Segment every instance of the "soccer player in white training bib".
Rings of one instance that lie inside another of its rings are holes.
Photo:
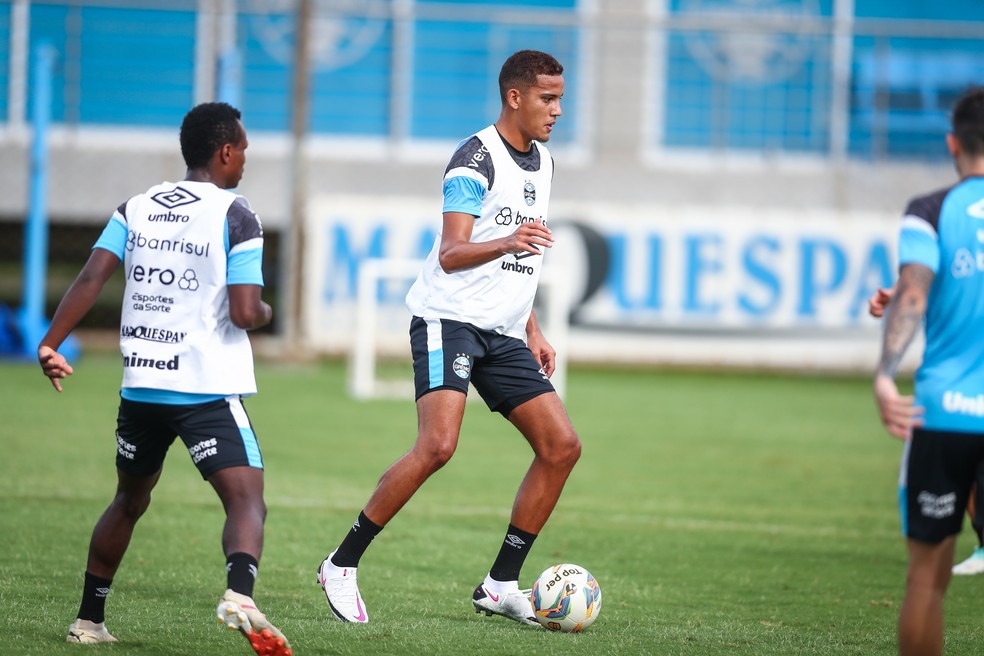
[[[527,590],[519,589],[520,570],[535,539],[549,517],[581,452],[581,443],[549,378],[555,367],[555,352],[540,331],[533,304],[545,252],[554,243],[547,219],[554,164],[545,146],[560,115],[564,89],[563,68],[552,55],[525,49],[507,58],[499,74],[501,113],[495,124],[462,141],[452,156],[444,177],[443,225],[420,274],[407,295],[407,305],[412,314],[410,337],[415,379],[418,431],[415,445],[383,474],[373,494],[342,543],[323,560],[317,575],[333,615],[341,621],[368,622],[368,613],[355,580],[360,559],[372,540],[426,480],[452,457],[458,441],[470,381],[491,410],[500,413],[518,429],[533,449],[533,461],[517,493],[505,537],[487,576],[475,589],[472,601],[477,612],[500,615],[536,627]]]
[[[262,549],[266,509],[263,497],[263,461],[242,397],[256,393],[251,347],[246,331],[268,324],[272,317],[271,307],[261,300],[263,236],[261,224],[244,199],[229,190],[238,186],[244,171],[248,141],[238,110],[224,103],[206,103],[193,108],[182,121],[179,144],[188,169],[184,181],[161,183],[119,205],[97,242],[86,265],[60,303],[37,352],[42,368],[57,390],[62,391],[61,380],[74,371],[57,349],[92,306],[104,284],[123,262],[125,282],[120,337],[123,377],[116,432],[118,484],[115,497],[94,527],[89,549],[81,606],[67,636],[68,642],[85,643],[116,642],[103,623],[106,597],[140,516],[147,510],[169,446],[179,435],[203,478],[215,489],[227,514],[222,536],[228,587],[216,609],[221,623],[244,633],[255,651],[270,656],[291,656],[285,636],[259,611],[251,598]]]
[[[980,269],[984,212],[984,87],[967,91],[955,104],[946,141],[960,179],[954,186],[912,199],[905,212],[899,239],[899,277],[884,322],[881,355],[873,389],[883,424],[892,435],[905,441],[899,481],[900,512],[909,557],[905,596],[899,614],[898,641],[901,656],[942,654],[944,645],[944,597],[951,579],[954,550],[971,490],[984,466],[984,416],[980,401],[984,394],[984,343],[979,332],[984,319],[984,278]],[[914,396],[901,396],[894,380],[904,353],[925,321],[925,345],[921,364],[916,374]]]

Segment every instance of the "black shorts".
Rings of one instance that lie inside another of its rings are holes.
[[[417,400],[430,391],[442,389],[455,389],[467,394],[469,380],[473,384],[481,397],[492,411],[498,412],[507,417],[519,405],[539,395],[554,391],[554,387],[525,343],[519,339],[480,329],[470,324],[456,321],[413,317],[410,326],[410,337]]]
[[[934,431],[916,428],[906,445],[901,466],[899,486],[899,499],[903,534],[912,539],[934,544],[960,532],[971,488],[980,475],[984,474],[984,435],[980,434]]]
[[[180,436],[200,473],[206,479],[218,470],[234,466],[249,466],[263,469],[263,464],[259,446],[241,399],[236,395],[225,399],[194,405],[172,405],[137,402],[121,399],[117,422],[117,468],[129,474],[142,477],[152,475],[162,467],[168,449],[176,437]]]

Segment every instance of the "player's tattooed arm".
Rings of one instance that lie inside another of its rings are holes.
[[[906,350],[911,343],[918,330],[925,312],[928,294],[934,279],[934,273],[927,267],[917,264],[908,264],[902,267],[893,300],[888,308],[884,331],[881,356],[877,373],[890,378],[894,378]]]
[[[924,408],[915,406],[913,395],[900,394],[894,379],[903,356],[919,328],[925,312],[928,294],[934,278],[933,272],[927,267],[916,264],[907,264],[902,267],[893,300],[889,306],[885,320],[881,356],[873,387],[876,402],[882,422],[890,434],[902,440],[910,439],[914,428],[923,425]]]

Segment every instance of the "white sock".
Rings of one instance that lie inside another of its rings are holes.
[[[492,579],[490,575],[487,575],[483,584],[485,588],[497,594],[507,594],[511,592],[518,592],[519,588],[518,581],[499,581]]]

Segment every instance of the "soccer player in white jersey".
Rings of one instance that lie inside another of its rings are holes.
[[[961,181],[954,186],[912,199],[905,212],[899,242],[899,277],[886,314],[880,360],[873,387],[882,422],[893,436],[906,440],[899,481],[900,511],[909,557],[905,596],[900,611],[898,631],[899,652],[904,656],[942,654],[944,641],[944,597],[951,579],[956,539],[962,527],[963,511],[978,473],[984,466],[984,366],[984,343],[979,334],[984,318],[984,270],[979,264],[984,257],[984,87],[968,91],[957,102],[952,113],[952,130],[945,138]],[[894,380],[903,355],[924,321],[926,342],[913,396],[901,395]]]
[[[547,222],[553,163],[545,145],[560,115],[564,84],[562,65],[547,53],[525,50],[508,57],[499,73],[501,112],[497,122],[460,143],[444,176],[443,224],[421,272],[406,298],[412,317],[410,329],[419,431],[414,446],[384,473],[364,509],[339,546],[322,563],[317,574],[333,616],[345,622],[368,622],[368,614],[357,585],[356,574],[360,559],[372,539],[395,516],[417,489],[452,457],[459,439],[469,380],[492,411],[500,412],[518,429],[532,447],[533,461],[518,491],[505,538],[486,578],[476,587],[472,601],[477,612],[500,615],[535,626],[528,590],[519,590],[519,571],[536,537],[550,515],[581,452],[581,443],[549,378],[555,368],[555,352],[542,334],[532,307],[544,254],[554,241]]]
[[[90,258],[60,303],[37,352],[41,366],[58,392],[73,369],[57,349],[90,309],[105,283],[123,263],[125,283],[120,338],[124,374],[116,429],[118,486],[114,498],[95,526],[90,543],[81,604],[76,620],[69,629],[66,641],[80,643],[116,642],[104,624],[106,597],[138,521],[148,507],[169,446],[180,436],[204,479],[215,489],[227,514],[221,542],[227,560],[227,589],[216,608],[220,622],[245,634],[255,652],[274,656],[291,656],[287,639],[257,608],[251,597],[262,549],[266,509],[263,497],[263,464],[258,443],[241,399],[256,392],[251,347],[246,331],[266,325],[273,318],[270,306],[261,300],[263,234],[261,224],[244,199],[232,192],[243,176],[248,142],[239,111],[225,103],[204,103],[187,112],[180,129],[180,145],[188,169],[184,181],[161,183],[121,204],[93,248]]]

